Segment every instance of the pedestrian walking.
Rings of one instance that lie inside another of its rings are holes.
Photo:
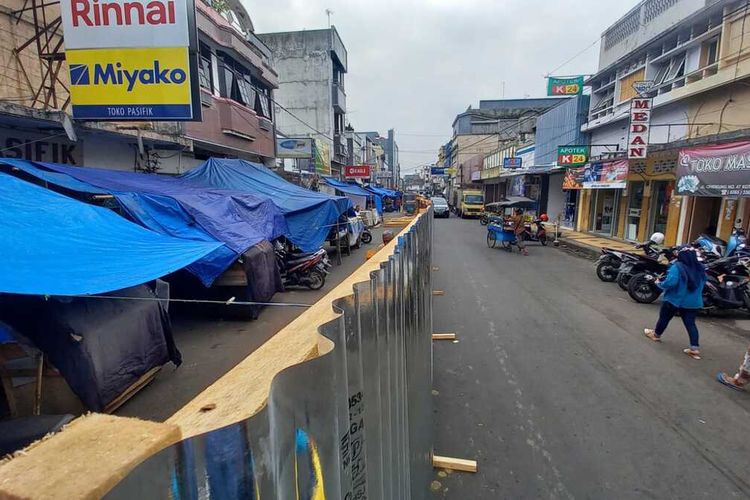
[[[683,350],[684,353],[695,359],[700,359],[699,333],[695,321],[698,311],[703,307],[702,292],[706,280],[704,267],[697,259],[696,253],[690,249],[686,249],[679,252],[676,260],[669,268],[665,278],[656,283],[664,292],[663,301],[661,307],[658,321],[654,329],[645,329],[644,334],[650,339],[658,342],[675,314],[679,314],[686,329],[690,340],[690,347]]]
[[[729,377],[726,373],[720,371],[717,375],[717,381],[720,383],[736,390],[744,390],[745,387],[750,380],[750,346],[746,352],[745,352],[743,361],[739,368],[737,373],[733,377]]]
[[[513,230],[516,240],[516,245],[518,246],[519,250],[524,256],[528,255],[523,237],[525,232],[525,221],[523,215],[523,210],[519,208],[514,209],[514,214],[511,218],[512,226]]]

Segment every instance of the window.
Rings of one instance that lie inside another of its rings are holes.
[[[249,75],[238,75],[237,80],[239,96],[238,102],[244,105],[252,108],[254,106],[256,98],[255,94],[255,90],[252,85],[251,80]]]
[[[612,88],[607,91],[602,95],[600,99],[591,109],[590,113],[594,119],[598,113],[601,113],[614,105],[614,89]]]
[[[212,91],[213,89],[213,77],[211,63],[211,52],[209,47],[202,43],[200,45],[199,74],[199,83],[202,88]]]
[[[703,43],[701,47],[700,62],[700,67],[703,68],[712,65],[717,62],[718,58],[719,43],[719,39],[718,37]]]
[[[617,102],[623,102],[637,96],[637,93],[633,87],[633,83],[645,80],[645,67],[624,77],[620,80],[619,101]]]

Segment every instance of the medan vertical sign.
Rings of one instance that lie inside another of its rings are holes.
[[[89,120],[201,120],[201,111],[197,67],[197,41],[195,0],[60,0],[67,62],[70,74],[70,90],[73,118]]]
[[[631,103],[629,133],[628,138],[628,160],[645,159],[647,155],[650,132],[650,122],[652,106],[652,98],[633,98]]]

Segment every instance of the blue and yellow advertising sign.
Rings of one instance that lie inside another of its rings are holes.
[[[162,47],[146,48],[98,49],[69,50],[65,53],[70,72],[70,85],[73,116],[78,119],[103,120],[188,120],[193,118],[189,47],[166,48]]]

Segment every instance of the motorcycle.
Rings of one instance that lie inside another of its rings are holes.
[[[547,246],[547,238],[546,231],[544,224],[548,219],[545,213],[541,215],[541,216],[535,219],[530,223],[524,223],[524,232],[520,234],[524,241],[540,242],[542,246]],[[536,225],[536,231],[532,233],[532,225]]]
[[[632,252],[619,251],[606,247],[602,249],[602,254],[595,264],[596,273],[600,280],[607,282],[615,282],[620,276],[621,271],[627,263],[636,261],[644,257],[640,255]],[[634,248],[642,250],[647,257],[656,258],[659,253],[656,246],[659,245],[656,232],[648,241],[635,245]],[[618,284],[625,289],[622,284],[618,281]]]
[[[275,246],[276,261],[280,271],[283,282],[285,286],[305,286],[312,290],[319,290],[325,285],[326,277],[329,273],[331,264],[328,258],[327,252],[323,249],[310,253],[291,253],[278,241]]]
[[[748,253],[747,246],[747,237],[744,230],[741,227],[742,219],[737,219],[728,242],[714,236],[703,234],[693,243],[693,246],[701,250],[705,258],[709,261],[732,256],[736,254],[744,254]]]
[[[639,260],[637,270],[634,265],[630,272],[634,271],[627,283],[627,291],[631,298],[637,302],[642,303],[653,303],[660,295],[663,291],[656,285],[656,281],[665,275],[669,267],[669,263],[660,262],[657,258],[648,258],[640,261]],[[681,247],[671,247],[660,250],[660,255],[662,255],[670,262],[674,260]]]
[[[737,256],[715,260],[706,264],[706,281],[703,292],[704,311],[745,309],[750,311],[750,258]],[[652,270],[633,276],[628,289],[630,297],[640,303],[652,303],[661,295],[662,291],[656,283],[665,275],[666,269],[661,272]]]

